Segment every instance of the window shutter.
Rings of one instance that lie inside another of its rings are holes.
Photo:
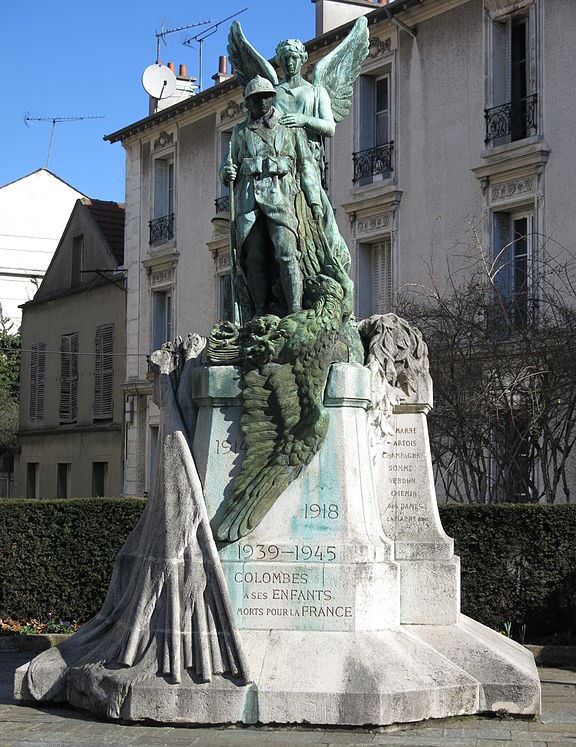
[[[510,215],[506,213],[495,212],[493,215],[493,262],[494,284],[496,289],[502,300],[506,302],[511,300],[513,289],[513,250],[511,232],[511,222]]]
[[[66,335],[61,338],[61,360],[60,383],[60,395],[59,416],[60,422],[70,422],[71,419],[70,384],[71,352],[70,345],[71,340],[69,335]]]
[[[359,148],[361,151],[376,146],[375,97],[375,80],[372,76],[363,75],[359,77],[360,91],[360,116],[359,131],[360,135],[359,142]]]
[[[60,387],[60,401],[59,416],[60,422],[65,423],[75,422],[77,418],[78,365],[78,333],[61,336],[61,364]]]
[[[372,246],[372,266],[371,270],[372,284],[372,313],[377,314],[384,314],[389,311],[392,303],[392,296],[393,292],[392,279],[391,244],[390,240],[386,240],[378,243]]]
[[[110,419],[113,415],[113,360],[114,324],[100,326],[96,329],[95,342],[94,400],[93,419]]]
[[[169,176],[168,171],[168,161],[161,159],[157,159],[154,163],[154,209],[153,213],[155,219],[163,217],[168,214],[168,180]]]
[[[492,63],[493,67],[492,74],[492,106],[498,106],[507,103],[510,99],[510,73],[511,63],[510,22],[506,20],[504,22],[498,21],[494,21],[492,25],[493,32],[492,36],[493,54]]]
[[[70,414],[72,422],[76,422],[78,414],[78,363],[79,341],[78,334],[74,333],[71,337],[70,350],[71,356],[70,377],[71,375],[70,386]]]
[[[44,420],[45,385],[46,343],[47,341],[40,341],[31,345],[30,389],[29,417],[30,421],[35,422]]]

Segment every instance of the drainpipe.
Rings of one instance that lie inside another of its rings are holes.
[[[414,39],[416,38],[416,29],[412,28],[402,21],[397,18],[386,5],[384,8],[387,18],[395,25],[399,28],[407,33]]]

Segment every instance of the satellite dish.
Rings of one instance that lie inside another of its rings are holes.
[[[177,84],[175,76],[171,69],[166,66],[159,63],[155,63],[147,67],[143,73],[142,78],[142,83],[145,90],[150,96],[156,99],[164,99],[170,97],[175,93]]]

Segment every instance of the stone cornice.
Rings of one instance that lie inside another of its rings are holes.
[[[513,143],[496,148],[491,152],[487,151],[483,153],[482,163],[471,169],[478,179],[491,179],[496,176],[509,177],[515,174],[519,177],[524,174],[537,173],[545,167],[550,153],[550,147],[543,141],[534,138],[531,142]]]

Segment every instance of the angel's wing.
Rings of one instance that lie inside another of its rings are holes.
[[[323,86],[327,91],[331,100],[334,120],[338,123],[349,113],[353,91],[353,85],[360,72],[361,66],[369,53],[369,38],[368,25],[365,17],[360,17],[355,23],[347,37],[333,50],[316,64],[312,80],[313,85]]]
[[[234,68],[239,81],[244,88],[250,80],[258,75],[268,79],[276,86],[278,84],[278,80],[276,72],[270,63],[256,51],[256,50],[247,40],[238,21],[234,21],[231,26],[228,39],[228,54],[230,61]]]

